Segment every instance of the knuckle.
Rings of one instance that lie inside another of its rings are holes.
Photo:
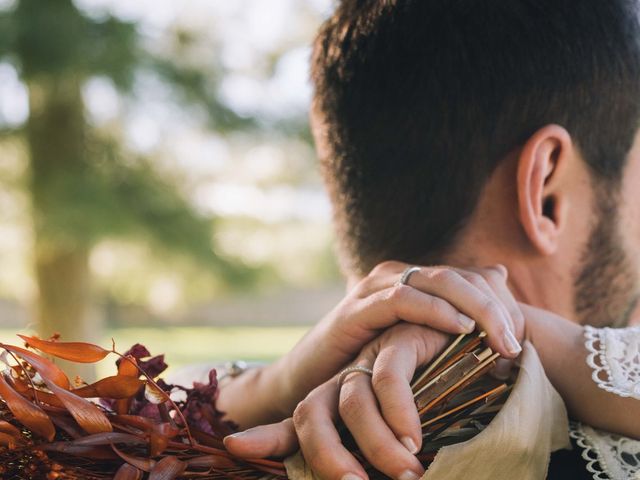
[[[484,276],[478,273],[472,272],[468,273],[466,276],[467,281],[478,288],[483,289],[486,287],[488,282]]]
[[[332,461],[335,456],[331,449],[322,445],[315,445],[312,452],[308,452],[311,454],[305,454],[305,460],[309,463],[310,469],[322,478],[329,478],[322,474],[327,471],[327,465],[331,465]]]
[[[434,317],[440,318],[446,316],[451,313],[451,308],[449,304],[444,300],[438,297],[429,297],[427,301],[430,312]]]
[[[354,296],[358,298],[363,298],[370,294],[373,290],[375,282],[374,278],[370,276],[366,276],[355,285],[351,291]]]
[[[398,284],[391,287],[388,293],[387,300],[391,303],[397,306],[406,302],[409,296],[411,291],[411,287],[402,284]]]
[[[292,417],[293,422],[296,429],[305,424],[308,420],[313,410],[312,402],[308,400],[302,400],[298,404],[294,410]]]
[[[457,273],[452,270],[445,268],[433,268],[428,271],[427,275],[433,282],[445,284],[449,284],[457,280],[459,276]]]
[[[389,449],[387,444],[383,442],[377,441],[373,441],[368,447],[368,452],[371,459],[378,459],[376,462],[378,463],[377,467],[381,467],[380,460],[383,459],[388,458],[389,454]]]
[[[341,397],[339,404],[339,413],[342,418],[358,418],[362,411],[364,407],[364,403],[359,395],[353,391],[351,391]]]
[[[397,270],[401,264],[399,262],[391,260],[386,260],[376,265],[371,271],[368,275],[380,275],[378,274],[393,272]]]
[[[395,372],[389,369],[385,368],[375,371],[372,380],[372,386],[374,390],[379,393],[390,392],[388,391],[394,392],[399,379]]]
[[[482,276],[484,280],[494,285],[498,285],[505,282],[505,278],[500,274],[499,270],[493,268],[489,268],[484,271]]]
[[[495,300],[489,297],[486,297],[481,304],[479,313],[481,317],[488,319],[502,319],[501,310]]]

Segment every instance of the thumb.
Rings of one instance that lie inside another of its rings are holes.
[[[281,422],[252,428],[245,431],[230,435],[224,438],[224,445],[230,453],[239,457],[248,458],[284,457],[294,453],[298,448],[298,440],[295,431],[292,419],[288,418]]]

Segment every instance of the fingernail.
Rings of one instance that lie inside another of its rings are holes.
[[[413,439],[407,436],[400,438],[401,442],[410,453],[414,455],[418,452],[418,448],[416,444],[413,440]]]
[[[363,480],[362,477],[352,473],[347,473],[341,477],[341,480]]]
[[[421,476],[418,474],[410,470],[406,470],[400,474],[399,479],[400,480],[419,480]]]
[[[506,330],[504,337],[504,343],[507,350],[510,354],[515,355],[519,354],[522,350],[521,346],[510,330]]]
[[[239,438],[245,435],[246,433],[246,431],[240,431],[242,432],[237,432],[233,434],[231,434],[225,437],[226,438]]]
[[[465,333],[469,333],[473,332],[476,326],[476,325],[475,321],[465,315],[459,313],[458,320],[463,329]]]

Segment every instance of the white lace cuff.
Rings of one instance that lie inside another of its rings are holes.
[[[606,432],[597,430],[583,424],[571,422],[569,434],[582,450],[582,457],[587,463],[587,471],[592,474],[594,480],[640,480],[640,442]]]
[[[622,397],[631,397],[640,400],[640,326],[623,328],[596,328],[589,326],[585,326],[585,344],[588,351],[587,363],[593,369],[592,378],[599,387],[607,391]]]

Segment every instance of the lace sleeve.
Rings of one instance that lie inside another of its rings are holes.
[[[585,344],[588,351],[587,363],[593,369],[592,378],[600,388],[620,396],[640,399],[640,326],[624,328],[596,328],[589,326],[585,326]]]
[[[594,480],[640,480],[640,442],[629,438],[598,430],[580,423],[572,422],[570,426],[570,435],[582,451],[582,457],[586,463],[586,468]]]

